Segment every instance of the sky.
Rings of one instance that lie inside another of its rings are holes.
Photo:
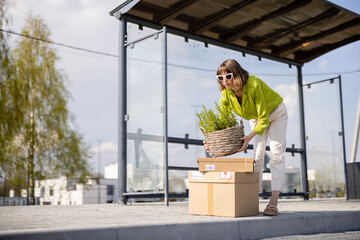
[[[72,99],[69,103],[70,111],[74,114],[76,129],[83,135],[85,142],[91,146],[93,157],[90,161],[94,169],[98,168],[98,160],[101,160],[101,166],[117,161],[117,93],[118,81],[117,58],[98,55],[57,46],[53,46],[60,58],[59,67],[66,73],[68,81],[68,88],[72,95]],[[117,0],[13,0],[14,6],[9,12],[12,18],[12,24],[6,28],[16,32],[20,32],[27,14],[43,17],[51,32],[51,40],[55,42],[116,55],[118,50],[118,21],[108,13],[124,1]],[[360,72],[349,74],[345,72],[360,70],[360,40],[335,50],[308,63],[303,66],[304,82],[311,82],[328,78],[343,73],[343,94],[345,109],[345,116],[347,144],[347,151],[350,151],[360,85]],[[359,14],[360,14],[360,0],[332,0],[332,2]],[[20,37],[12,36],[10,43],[12,47]]]

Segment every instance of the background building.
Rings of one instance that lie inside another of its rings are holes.
[[[39,198],[39,205],[75,205],[90,204],[107,203],[108,201],[107,195],[108,191],[106,185],[102,183],[98,184],[98,181],[90,178],[86,184],[80,184],[73,180],[67,179],[66,177],[62,177],[57,179],[51,179],[40,181],[36,181],[35,196]]]

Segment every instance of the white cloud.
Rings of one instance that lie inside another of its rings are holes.
[[[293,117],[297,108],[298,102],[298,93],[297,84],[286,85],[284,84],[280,84],[275,87],[275,91],[279,93],[282,96],[284,100],[283,100],[287,108],[288,115],[289,117]]]
[[[93,154],[93,156],[91,160],[90,158],[90,163],[94,169],[95,172],[97,172],[99,162],[99,158],[100,158],[101,164],[101,170],[103,173],[103,167],[107,165],[114,162],[117,162],[117,144],[109,141],[110,142],[102,142],[99,149],[98,142],[94,143],[90,150]],[[100,154],[99,156],[99,151],[100,149]]]
[[[112,153],[117,151],[117,145],[113,142],[101,142],[100,147],[99,149],[98,141],[97,143],[92,146],[91,149],[91,150],[94,154],[98,154],[100,149],[101,153],[101,154],[106,153]]]
[[[67,2],[69,1],[65,0],[58,0],[54,1],[42,0],[40,4],[43,6],[46,6],[46,8],[63,8],[67,6]]]
[[[328,62],[325,58],[321,58],[320,63],[319,61],[318,68],[321,70],[327,70],[328,68]]]

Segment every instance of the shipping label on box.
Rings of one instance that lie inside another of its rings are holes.
[[[205,167],[205,171],[215,171],[215,165],[213,164],[206,164]]]
[[[202,179],[203,177],[203,173],[198,171],[191,171],[191,175],[189,175],[191,179]]]
[[[220,173],[219,179],[231,179],[232,173],[233,172],[220,172]]]

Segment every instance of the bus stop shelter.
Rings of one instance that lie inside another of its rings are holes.
[[[226,1],[214,0],[172,0],[168,1],[150,0],[128,0],[110,12],[119,22],[119,47],[118,164],[118,200],[125,203],[132,198],[163,198],[167,206],[170,198],[187,197],[186,191],[170,191],[169,171],[181,171],[196,170],[195,166],[173,164],[171,159],[180,154],[173,154],[169,148],[177,149],[175,145],[188,149],[194,146],[201,148],[203,138],[195,133],[193,138],[184,131],[182,138],[176,130],[187,124],[177,119],[190,117],[186,114],[178,116],[172,109],[176,108],[176,100],[183,98],[193,98],[186,91],[176,91],[179,79],[187,79],[182,71],[175,69],[183,68],[192,73],[203,71],[206,76],[215,75],[217,65],[211,65],[213,72],[209,73],[208,66],[202,67],[205,61],[211,62],[212,55],[223,55],[223,60],[229,56],[249,58],[249,66],[256,70],[276,69],[275,64],[282,64],[278,71],[290,71],[294,79],[296,104],[294,126],[291,131],[298,131],[296,143],[290,143],[286,150],[288,156],[297,156],[299,160],[299,188],[295,187],[291,191],[283,192],[282,196],[300,196],[307,200],[311,193],[318,194],[318,190],[314,184],[319,177],[319,171],[309,172],[308,151],[307,146],[318,137],[323,137],[319,141],[326,141],[326,136],[312,136],[310,126],[317,127],[312,122],[316,116],[316,111],[305,112],[306,101],[322,90],[316,87],[326,83],[334,84],[337,96],[336,123],[340,128],[331,130],[334,146],[338,140],[341,148],[337,153],[317,150],[317,154],[324,156],[329,153],[336,157],[331,169],[337,176],[328,191],[334,191],[334,195],[347,192],[345,143],[341,83],[341,76],[310,83],[303,83],[302,65],[330,51],[360,39],[360,16],[325,0],[245,0],[241,1],[231,0]],[[188,59],[189,63],[183,62],[181,58],[170,57],[174,54],[184,55],[183,43],[190,47],[191,40],[194,48],[201,43],[201,51],[196,50],[197,55]],[[197,99],[191,107],[197,110],[203,99],[209,97],[215,101],[218,97],[204,87],[198,87]],[[203,77],[199,74],[199,84],[217,89],[214,78]],[[130,31],[134,31],[134,25],[141,34],[131,36]],[[264,191],[261,196],[269,196],[269,192]],[[196,162],[196,154],[191,161]]]

